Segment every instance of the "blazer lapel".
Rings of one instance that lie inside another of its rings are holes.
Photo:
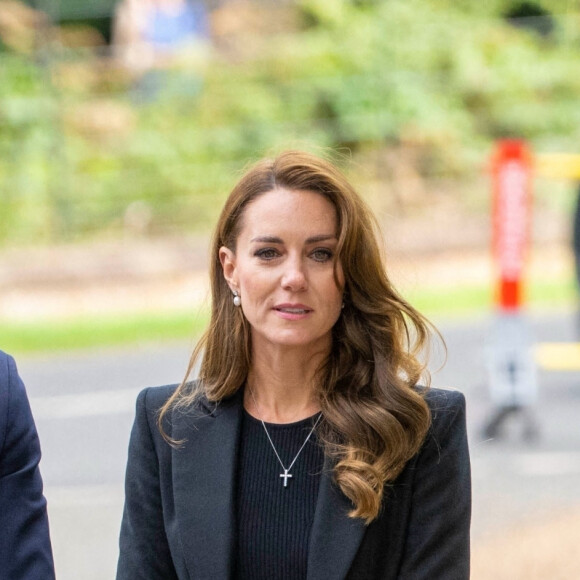
[[[176,515],[185,559],[191,579],[229,579],[233,572],[235,543],[235,485],[236,461],[241,422],[241,396],[239,392],[230,399],[221,403],[214,409],[208,408],[198,416],[173,413],[174,438],[187,440],[183,446],[173,451],[173,479]]]
[[[351,502],[332,481],[332,462],[327,459],[323,471],[311,534],[309,548],[307,580],[337,580],[345,578],[360,545],[366,529],[364,522],[359,518],[349,518],[348,513],[352,508]]]
[[[183,446],[173,451],[173,479],[176,515],[183,549],[183,554],[191,579],[225,580],[233,576],[235,543],[235,490],[236,462],[242,415],[241,390],[230,399],[223,402],[215,409],[208,408],[198,416],[173,413],[173,438],[186,440]],[[332,462],[327,459],[324,466],[310,539],[307,580],[337,580],[345,578],[361,543],[366,527],[361,519],[347,517],[353,506],[332,480]]]

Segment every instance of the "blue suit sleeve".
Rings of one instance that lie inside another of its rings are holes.
[[[406,544],[399,578],[415,580],[441,578],[448,580],[465,580],[469,579],[470,559],[471,483],[469,454],[466,430],[465,399],[461,393],[449,391],[440,391],[429,400],[432,413],[432,426],[418,458],[413,479],[412,504]]]
[[[24,386],[18,374],[14,360],[0,351],[0,569],[2,577],[9,578],[50,580],[55,577],[46,506],[39,466],[41,456],[39,440]]]
[[[132,429],[129,446],[125,485],[125,502],[120,537],[120,552],[117,571],[117,580],[165,580],[178,579],[172,560],[165,528],[159,469],[159,461],[153,438],[152,429],[156,429],[156,410],[147,410],[147,388],[139,394],[137,401],[136,418]]]

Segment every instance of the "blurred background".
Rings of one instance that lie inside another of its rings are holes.
[[[574,343],[580,335],[573,238],[580,177],[580,0],[487,0],[197,0],[0,0],[0,348],[15,356],[28,389],[44,452],[43,467],[58,575],[62,580],[113,578],[123,497],[123,473],[135,396],[143,386],[181,381],[192,346],[207,321],[207,243],[222,203],[248,162],[293,146],[334,157],[375,210],[383,228],[389,270],[403,294],[440,327],[449,347],[448,364],[433,376],[433,385],[456,387],[467,393],[474,479],[473,578],[580,578],[580,426],[580,352],[572,349],[538,364],[539,395],[530,411],[535,427],[532,441],[516,417],[493,442],[484,430],[492,409],[484,352],[495,312],[495,269],[490,250],[492,216],[491,155],[498,139],[523,138],[533,155],[533,210],[524,287],[526,315],[533,343]]]

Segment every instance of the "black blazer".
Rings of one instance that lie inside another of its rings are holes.
[[[55,578],[45,499],[39,470],[40,448],[37,433],[23,383],[19,377],[13,358],[0,351],[0,579],[49,580]]]
[[[182,447],[173,450],[161,437],[156,425],[157,411],[176,388],[170,386],[146,389],[138,396],[136,417],[130,440],[126,480],[126,498],[121,531],[117,580],[224,579],[233,578],[236,546],[235,498],[236,455],[242,415],[241,392],[216,406],[201,401],[196,410],[186,414],[174,411],[166,430],[174,439],[187,441]],[[432,412],[432,427],[419,453],[409,461],[402,473],[386,491],[386,503],[381,515],[367,527],[360,519],[348,518],[351,503],[332,482],[331,463],[327,461],[323,472],[310,540],[307,580],[365,579],[460,580],[469,578],[469,535],[471,500],[470,469],[465,423],[465,399],[459,392],[431,389],[426,398]]]

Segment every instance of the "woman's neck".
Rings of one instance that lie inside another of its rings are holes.
[[[254,353],[252,366],[248,375],[246,389],[244,396],[244,405],[247,411],[257,418],[266,422],[277,423],[288,423],[298,421],[313,415],[320,410],[317,396],[316,375],[319,366],[322,361],[322,356],[311,356],[306,359],[303,352],[287,351],[274,353]]]

